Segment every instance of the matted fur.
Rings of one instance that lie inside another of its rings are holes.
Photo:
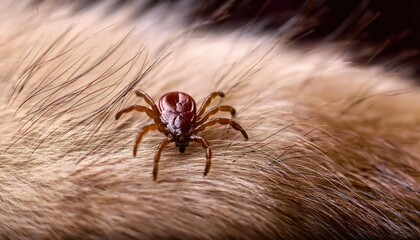
[[[132,22],[125,21],[130,9],[123,9],[106,18],[101,7],[74,16],[65,10],[52,9],[47,3],[33,9],[15,1],[2,1],[0,7],[0,85],[2,92],[0,99],[0,235],[1,239],[68,238],[96,239],[101,238],[119,239],[138,238],[255,239],[259,237],[270,239],[326,238],[339,239],[384,238],[414,238],[420,235],[419,223],[420,111],[420,90],[402,77],[379,68],[354,68],[331,46],[302,51],[271,37],[257,37],[243,31],[222,34],[200,33],[181,27],[176,17],[159,8]],[[198,144],[192,144],[183,155],[171,145],[163,152],[157,184],[152,178],[153,157],[163,137],[162,133],[151,133],[143,140],[136,159],[132,157],[133,141],[140,128],[151,121],[142,113],[129,113],[115,123],[113,116],[121,106],[144,102],[133,94],[135,89],[142,89],[156,99],[168,91],[185,91],[199,101],[215,89],[227,92],[226,99],[214,101],[235,106],[238,112],[237,121],[243,125],[251,138],[244,142],[239,133],[226,127],[214,127],[203,132],[213,149],[213,164],[208,176],[204,178],[205,152]]]

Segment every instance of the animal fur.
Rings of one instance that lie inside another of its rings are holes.
[[[256,36],[241,30],[225,33],[198,32],[183,26],[176,14],[167,14],[167,9],[154,9],[137,20],[128,21],[129,7],[104,18],[105,5],[76,15],[64,8],[55,8],[45,3],[37,7],[29,6],[19,1],[0,1],[0,85],[2,92],[0,99],[0,239],[128,239],[132,238],[147,239],[178,238],[183,239],[394,239],[413,239],[420,236],[419,218],[420,210],[420,89],[403,76],[379,67],[360,68],[351,66],[346,56],[331,45],[309,49],[300,49],[280,39],[268,36]],[[122,106],[145,103],[133,94],[136,89],[143,89],[156,100],[164,93],[175,90],[184,91],[200,101],[215,89],[227,93],[226,98],[213,102],[233,105],[238,112],[237,119],[250,135],[249,141],[245,142],[239,133],[227,127],[215,127],[202,132],[212,146],[213,162],[209,175],[204,178],[205,152],[198,144],[193,144],[181,155],[173,145],[167,147],[162,156],[157,184],[152,178],[153,157],[163,136],[160,132],[150,133],[141,143],[137,159],[132,156],[134,138],[141,127],[152,121],[143,113],[129,113],[116,122],[113,116]]]

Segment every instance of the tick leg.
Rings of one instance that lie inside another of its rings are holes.
[[[197,126],[204,123],[209,117],[215,114],[220,111],[225,112],[230,112],[233,118],[236,114],[236,110],[233,107],[229,106],[219,106],[211,109],[207,112],[200,118],[196,124],[196,126]]]
[[[149,131],[153,131],[158,130],[159,126],[158,124],[150,124],[152,125],[145,126],[138,134],[136,138],[136,139],[133,151],[133,156],[136,157],[137,153],[138,146],[140,143],[142,139]]]
[[[156,181],[158,172],[158,167],[161,154],[161,153],[166,146],[173,141],[169,138],[162,141],[156,154],[154,159],[153,176],[153,180]]]
[[[248,136],[244,129],[236,122],[230,119],[224,118],[216,118],[211,120],[210,120],[198,126],[194,131],[194,132],[198,132],[203,131],[206,127],[214,125],[217,123],[224,125],[230,125],[236,130],[240,131],[246,140],[248,139]]]
[[[206,164],[204,174],[205,177],[207,175],[209,171],[211,166],[211,162],[212,154],[211,149],[208,143],[204,138],[197,136],[191,136],[190,140],[201,143],[202,147],[206,149]]]
[[[222,92],[212,92],[203,102],[197,114],[198,117],[201,117],[202,114],[204,114],[205,110],[210,104],[213,99],[218,96],[223,98],[226,95]]]
[[[156,115],[159,113],[158,110],[158,109],[155,103],[151,97],[146,93],[140,90],[136,90],[135,93],[137,96],[143,98],[152,108]]]
[[[139,112],[145,112],[149,117],[154,119],[157,117],[155,113],[151,110],[148,108],[144,106],[138,105],[133,105],[121,110],[115,115],[115,119],[118,120],[121,116],[121,115],[132,111],[135,110]]]

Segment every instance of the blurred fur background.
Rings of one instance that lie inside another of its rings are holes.
[[[419,237],[420,97],[417,85],[416,21],[400,19],[393,27],[379,32],[380,26],[393,18],[374,1],[363,1],[348,9],[330,2],[248,1],[176,1],[2,1],[0,7],[0,85],[2,92],[0,99],[0,237],[7,239],[62,238],[111,239],[148,238],[221,239],[311,239],[414,238]],[[143,89],[156,100],[167,91],[186,91],[200,103],[211,91],[220,90],[227,94],[226,98],[213,102],[233,105],[238,111],[237,121],[248,131],[251,140],[244,142],[239,133],[227,127],[219,126],[203,131],[213,150],[213,166],[207,178],[202,176],[205,164],[205,151],[197,144],[192,144],[183,155],[169,145],[162,156],[157,184],[152,179],[153,157],[162,138],[162,133],[151,133],[141,143],[137,159],[132,157],[133,142],[138,131],[150,120],[142,113],[128,114],[116,122],[113,115],[123,106],[145,103],[133,94],[136,89]],[[410,30],[400,39],[399,28]]]

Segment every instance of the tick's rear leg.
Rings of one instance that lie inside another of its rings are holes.
[[[248,136],[244,129],[236,122],[230,119],[224,118],[216,118],[211,120],[210,120],[200,125],[196,128],[194,132],[196,133],[204,130],[206,127],[214,125],[217,123],[224,125],[230,125],[236,130],[240,131],[246,140],[248,139]]]
[[[135,93],[137,96],[143,98],[152,108],[156,115],[158,114],[158,109],[155,103],[151,97],[146,93],[140,90],[136,90]]]
[[[198,125],[202,124],[211,116],[219,112],[219,111],[226,112],[230,112],[233,118],[236,114],[236,110],[231,106],[218,106],[211,109],[202,116],[199,120],[196,125],[198,126]]]
[[[121,110],[115,115],[115,119],[118,120],[121,116],[123,114],[130,112],[134,110],[140,112],[145,112],[150,118],[157,119],[157,115],[153,111],[148,108],[144,106],[138,105],[133,105]]]
[[[208,143],[204,138],[197,136],[191,136],[190,140],[201,143],[202,147],[206,149],[206,164],[204,174],[205,177],[207,175],[209,171],[211,166],[211,162],[212,154],[211,149]]]
[[[223,98],[226,95],[222,92],[212,92],[203,102],[198,112],[197,111],[197,116],[200,117],[201,117],[202,113],[203,115],[206,109],[210,104],[212,100],[218,96]]]
[[[161,153],[166,146],[173,141],[169,138],[162,141],[156,154],[154,159],[153,176],[153,180],[156,181],[158,172],[159,161],[160,159]]]

